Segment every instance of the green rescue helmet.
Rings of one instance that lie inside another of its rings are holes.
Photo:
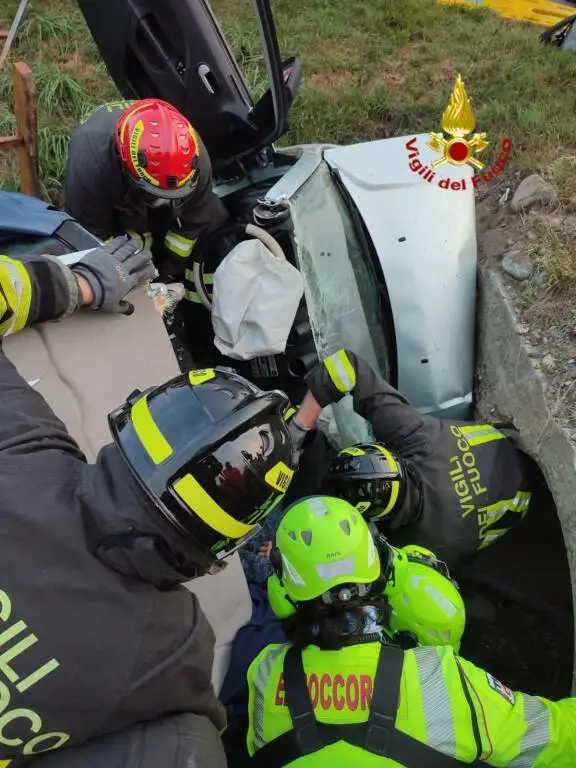
[[[432,552],[419,546],[409,545],[400,549],[392,548],[391,567],[384,593],[392,610],[389,622],[389,635],[393,638],[396,633],[412,635],[419,644],[428,646],[449,645],[458,653],[465,626],[465,606],[461,595],[456,585],[450,578],[446,566],[434,556]]]
[[[361,513],[344,500],[323,496],[304,498],[290,506],[286,511],[277,530],[272,558],[274,572],[268,580],[268,593],[272,609],[279,618],[286,618],[295,613],[299,603],[321,598],[326,605],[340,601],[345,602],[355,596],[363,597],[369,594],[371,588],[381,577],[380,559],[372,535]]]
[[[199,570],[210,571],[224,567],[222,559],[244,544],[259,531],[261,522],[286,492],[294,473],[292,443],[284,415],[289,403],[285,394],[279,391],[264,392],[231,369],[217,368],[191,371],[177,377],[158,387],[132,393],[124,404],[108,416],[114,442],[138,483],[159,514],[185,539]]]

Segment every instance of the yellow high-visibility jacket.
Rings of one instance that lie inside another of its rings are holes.
[[[451,757],[455,765],[471,764],[515,768],[573,768],[576,764],[576,699],[566,699],[556,702],[512,691],[487,672],[457,656],[451,647],[420,647],[404,652],[399,665],[399,689],[395,694],[395,729],[436,751],[442,767],[442,755]],[[327,652],[311,645],[303,651],[302,658],[310,700],[317,723],[343,726],[366,723],[369,718],[373,695],[378,687],[375,677],[380,654],[403,653],[374,641]],[[285,657],[290,645],[273,644],[264,649],[251,665],[248,672],[250,725],[247,740],[248,752],[253,755],[294,727],[286,696]],[[271,751],[263,763],[269,768],[288,765],[298,768],[346,768],[351,765],[357,768],[421,768],[434,762],[401,762],[369,752],[357,745],[337,740],[312,753],[293,759],[288,747],[279,752],[286,760],[273,761]],[[395,682],[384,678],[383,689]]]

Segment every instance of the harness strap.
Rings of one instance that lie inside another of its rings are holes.
[[[322,749],[324,743],[320,734],[312,703],[309,695],[306,677],[302,660],[302,654],[293,647],[290,647],[285,655],[283,668],[285,684],[285,700],[290,712],[293,725],[291,736],[300,756],[312,753]]]
[[[249,762],[255,768],[282,768],[306,754],[310,754],[339,741],[344,741],[374,754],[391,759],[409,768],[487,768],[487,764],[477,759],[468,764],[442,753],[395,728],[403,664],[403,652],[393,646],[381,646],[375,677],[370,715],[366,723],[346,725],[333,725],[321,723],[316,720],[308,689],[301,653],[292,648],[287,651],[284,661],[285,700],[291,715],[294,728],[259,748]],[[477,723],[474,733],[478,747]],[[471,707],[472,719],[475,720],[475,712]]]

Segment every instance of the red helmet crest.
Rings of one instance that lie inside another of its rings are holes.
[[[148,194],[158,197],[172,199],[187,197],[196,186],[198,172],[199,140],[190,122],[177,110],[167,102],[157,99],[145,99],[135,102],[121,113],[117,123],[116,143],[123,164],[133,181]]]

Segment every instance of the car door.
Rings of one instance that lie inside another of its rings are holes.
[[[292,59],[282,64],[269,0],[254,0],[253,4],[261,36],[269,89],[255,105],[237,63],[207,0],[79,0],[79,6],[113,80],[124,97],[131,99],[151,97],[162,98],[180,109],[196,127],[208,149],[216,169],[269,145],[287,130],[288,109],[299,81],[299,63]]]

